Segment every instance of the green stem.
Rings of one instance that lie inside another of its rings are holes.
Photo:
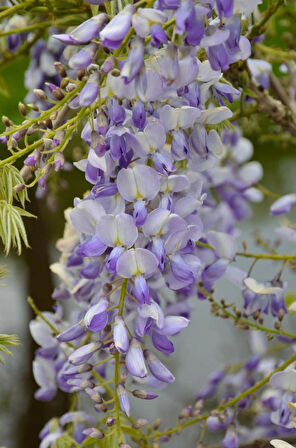
[[[271,2],[267,10],[263,15],[260,21],[259,21],[254,25],[252,27],[250,31],[247,36],[249,40],[251,40],[255,37],[260,35],[264,32],[266,23],[270,20],[271,17],[275,14],[279,7],[283,5],[284,4],[284,0],[278,0],[275,2]]]
[[[29,120],[21,125],[14,128],[8,131],[4,132],[0,134],[2,137],[5,136],[9,136],[13,134],[17,131],[19,131],[28,128],[34,124],[39,123],[49,117],[54,112],[58,110],[65,104],[82,89],[85,83],[81,82],[77,87],[70,92],[61,100],[54,106],[37,117]],[[0,166],[6,162],[2,160],[1,162],[0,160]]]
[[[29,1],[18,3],[20,4],[15,5],[12,7],[6,7],[8,8],[1,12],[0,13],[0,20],[6,17],[14,14],[18,11],[22,9],[24,9],[34,3],[35,3],[35,0],[29,0]]]
[[[28,303],[35,313],[38,316],[45,322],[55,335],[58,335],[59,333],[59,332],[56,328],[43,314],[38,308],[35,303],[33,299],[30,297],[28,297],[27,300]]]
[[[30,297],[28,297],[27,301],[37,316],[38,316],[45,322],[55,335],[57,335],[60,333],[58,329],[48,320],[38,308],[35,303],[33,299]],[[91,373],[99,382],[105,389],[109,396],[113,397],[113,392],[111,388],[105,384],[105,382],[103,378],[93,369]],[[72,344],[68,342],[66,343],[69,347],[74,348],[73,344]]]
[[[294,260],[296,259],[296,255],[284,254],[266,254],[242,252],[237,252],[236,255],[237,256],[249,258],[261,259],[280,260]]]
[[[210,294],[203,288],[201,288],[201,292],[205,295],[206,295],[208,299],[211,299],[211,303],[221,310],[229,317],[231,318],[238,324],[246,325],[253,328],[266,333],[267,334],[274,334],[278,336],[286,336],[293,339],[296,339],[296,334],[282,330],[283,329],[277,330],[272,328],[266,327],[251,321],[251,320],[239,317],[231,312],[225,307],[216,301],[211,294]]]
[[[288,254],[267,254],[257,253],[241,252],[237,252],[236,255],[237,256],[248,258],[261,259],[278,260],[294,260],[296,259],[296,255]],[[214,247],[209,244],[198,241],[197,240],[196,245],[200,247],[205,248],[212,250],[215,250]]]
[[[158,439],[163,436],[171,435],[200,422],[206,420],[211,416],[213,412],[221,412],[230,407],[235,405],[244,398],[247,397],[255,392],[269,382],[270,378],[276,373],[284,370],[291,364],[296,361],[296,354],[294,354],[286,361],[279,367],[266,376],[265,378],[258,382],[253,386],[243,392],[236,397],[230,400],[226,403],[220,406],[208,413],[202,415],[184,423],[180,423],[175,427],[162,432],[157,432],[148,437],[151,439]]]
[[[121,428],[120,415],[120,404],[119,397],[117,392],[117,388],[120,382],[120,354],[118,351],[115,355],[115,404],[116,430],[118,439],[118,443],[120,443],[122,438]],[[121,291],[118,308],[119,308],[118,314],[121,316],[123,315],[125,297],[126,297],[128,279],[124,279],[122,283]]]

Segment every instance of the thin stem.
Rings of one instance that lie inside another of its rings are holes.
[[[31,126],[36,123],[43,121],[47,118],[54,112],[59,109],[65,104],[69,101],[69,99],[76,95],[81,90],[85,83],[81,82],[79,86],[78,86],[70,92],[61,100],[54,106],[46,111],[42,114],[35,118],[31,119],[27,121],[21,125],[14,128],[8,131],[6,131],[0,134],[2,137],[5,136],[9,136],[13,134],[17,131],[19,131],[27,128]],[[0,165],[4,164],[6,160],[1,160]]]
[[[241,252],[237,252],[236,255],[237,256],[248,258],[262,259],[277,260],[294,260],[296,259],[296,255],[288,254],[267,254],[257,253]],[[215,250],[215,248],[209,244],[201,242],[202,241],[198,241],[197,240],[196,245],[200,247],[205,248],[212,250]]]
[[[30,1],[23,2],[16,5],[12,7],[9,7],[0,13],[0,20],[6,17],[14,14],[18,11],[22,9],[24,9],[34,3],[35,3],[35,0],[28,0]]]
[[[261,259],[280,260],[292,260],[296,259],[296,255],[284,254],[265,254],[255,253],[241,252],[237,252],[236,255],[237,256],[249,258]]]
[[[121,430],[120,413],[120,403],[117,388],[120,382],[120,354],[118,351],[115,355],[115,404],[116,430],[118,439],[118,443],[120,443],[122,438]],[[120,295],[119,306],[118,304],[119,309],[118,314],[122,316],[123,315],[124,305],[124,301],[126,296],[127,288],[127,284],[128,280],[124,279],[122,283],[121,293]]]
[[[253,386],[243,392],[236,397],[230,400],[226,403],[220,406],[208,413],[202,415],[184,423],[180,423],[175,427],[162,432],[157,432],[148,437],[151,439],[158,439],[163,436],[171,435],[207,419],[212,415],[212,412],[221,412],[230,407],[235,405],[244,398],[247,397],[255,392],[269,382],[270,378],[276,373],[284,370],[291,364],[296,361],[296,354],[294,354],[279,367],[266,376],[265,378],[258,382]]]
[[[279,7],[283,5],[284,4],[284,0],[277,0],[276,2],[270,3],[270,4],[267,10],[263,15],[260,21],[259,21],[254,25],[252,27],[250,31],[247,36],[249,40],[251,40],[255,37],[260,35],[264,32],[266,23],[270,20],[271,17],[275,14]]]
[[[27,301],[31,308],[32,308],[36,315],[40,317],[48,326],[52,331],[53,333],[57,335],[60,333],[56,328],[43,314],[38,308],[35,303],[32,297],[28,296]]]
[[[266,327],[251,321],[251,320],[239,317],[235,314],[229,311],[214,299],[212,295],[207,292],[203,287],[201,290],[203,294],[207,296],[209,300],[210,299],[211,299],[211,303],[221,310],[229,317],[233,319],[237,324],[246,325],[253,328],[266,333],[267,334],[274,334],[278,336],[286,336],[293,339],[296,339],[296,334],[280,329],[281,330],[277,330],[273,328]]]

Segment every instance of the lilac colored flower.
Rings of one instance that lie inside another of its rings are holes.
[[[69,60],[69,66],[73,69],[78,70],[87,68],[92,62],[97,50],[98,46],[96,43],[91,43],[73,55]]]
[[[145,350],[144,354],[151,372],[155,377],[161,381],[168,383],[174,382],[175,379],[171,372],[149,351]]]
[[[135,37],[130,45],[130,48],[128,56],[125,62],[121,71],[121,75],[124,80],[126,84],[130,83],[138,74],[142,67],[144,63],[144,44],[142,39]]]
[[[147,374],[147,369],[146,369],[144,357],[141,345],[137,339],[133,338],[130,343],[130,344],[125,360],[126,367],[129,373],[135,377],[144,378]]]
[[[279,199],[275,201],[272,205],[270,209],[270,213],[273,215],[279,215],[284,214],[289,212],[296,203],[296,194],[289,194],[283,196]]]
[[[145,126],[146,120],[146,113],[145,108],[143,103],[139,101],[137,101],[134,106],[133,108],[133,112],[132,116],[133,120],[133,123],[138,129],[143,130]]]
[[[66,342],[74,340],[82,336],[86,331],[86,329],[82,321],[80,324],[80,322],[68,328],[57,336],[58,341],[61,342]]]
[[[235,0],[216,0],[217,7],[219,14],[220,17],[231,17],[233,13],[234,1]]]
[[[96,428],[87,428],[82,431],[85,436],[98,440],[100,440],[104,438],[104,433],[103,433],[99,430]]]
[[[123,213],[115,216],[113,215],[105,215],[98,221],[97,228],[96,232],[99,239],[108,246],[112,247],[119,246],[123,246],[128,248],[132,246],[136,241],[138,236],[138,232],[133,219],[130,215]]]
[[[117,387],[117,393],[119,398],[120,406],[123,412],[128,416],[130,416],[130,404],[128,394],[126,391],[125,387],[121,384],[120,383]]]
[[[129,347],[129,338],[127,330],[124,321],[121,316],[116,316],[115,319],[113,334],[114,344],[118,351],[122,353],[126,353]]]
[[[33,374],[36,382],[40,388],[35,394],[36,399],[43,401],[50,401],[56,394],[56,374],[53,362],[50,360],[41,357],[37,357],[33,362]]]
[[[144,275],[148,277],[155,273],[157,269],[158,263],[156,258],[149,250],[140,248],[130,249],[122,254],[119,258],[117,262],[116,268],[118,275],[124,278],[130,278],[134,276]]]
[[[69,360],[71,364],[75,365],[79,365],[83,364],[89,360],[95,352],[99,350],[102,346],[101,342],[92,342],[90,343],[82,346],[77,349],[69,356]]]
[[[222,442],[223,447],[226,448],[238,448],[239,446],[239,439],[234,427],[234,426],[231,425],[226,432],[226,434]]]
[[[144,390],[133,390],[132,392],[133,396],[134,396],[141,399],[150,400],[154,399],[158,397],[158,395],[148,392]]]
[[[162,44],[167,44],[168,42],[167,36],[165,32],[161,26],[156,24],[153,24],[150,31],[151,33],[151,44],[153,47],[160,48]]]
[[[189,320],[184,317],[180,316],[168,316],[164,318],[164,323],[161,329],[159,330],[160,334],[166,335],[167,336],[174,335],[178,333],[188,326],[189,322]]]
[[[104,329],[108,322],[108,312],[107,314],[108,301],[102,297],[97,304],[90,307],[85,316],[83,321],[88,329],[94,332],[98,332]]]
[[[93,39],[98,36],[98,34],[103,25],[106,20],[107,16],[104,12],[82,23],[69,34],[55,34],[51,36],[61,41],[66,44],[71,45],[79,45],[89,43]]]
[[[161,334],[157,331],[155,329],[152,333],[152,342],[155,348],[160,351],[166,354],[170,354],[174,352],[174,347],[173,343],[169,340],[167,336]]]
[[[141,37],[141,38],[145,38],[150,32],[150,27],[154,24],[160,24],[164,23],[167,19],[167,15],[162,11],[156,9],[150,8],[138,8],[135,14],[133,14],[132,21],[133,28],[135,29],[137,35]]]
[[[118,125],[122,124],[125,118],[125,111],[123,107],[119,105],[119,104],[114,98],[110,98],[112,99],[109,101],[108,111],[110,118],[113,123],[113,124]]]
[[[150,295],[149,288],[145,279],[142,275],[137,275],[135,278],[133,290],[134,295],[137,299],[140,305],[141,304],[150,304]]]
[[[99,84],[99,76],[98,72],[93,72],[90,76],[87,82],[81,91],[79,95],[79,102],[81,106],[85,107],[89,106],[94,103],[97,99],[98,98]]]
[[[135,8],[131,5],[127,5],[124,9],[111,20],[104,28],[100,33],[100,38],[102,41],[103,46],[105,46],[110,49],[115,49],[119,47],[130,28],[131,24],[131,18]]]
[[[117,184],[118,190],[121,195],[125,200],[130,201],[134,201],[134,199],[141,200],[151,200],[155,197],[159,190],[160,186],[160,182],[159,177],[156,171],[149,167],[144,165],[136,165],[135,167],[126,169],[122,169],[118,174],[117,179]]]

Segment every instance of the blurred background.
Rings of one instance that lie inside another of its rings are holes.
[[[29,321],[33,317],[26,301],[28,295],[32,296],[40,310],[50,310],[52,305],[51,294],[55,280],[51,275],[49,265],[59,257],[54,245],[56,239],[62,235],[64,224],[63,210],[72,204],[73,196],[81,196],[87,187],[82,174],[76,170],[59,174],[53,182],[50,195],[39,199],[31,191],[29,211],[38,216],[38,220],[27,220],[26,227],[31,248],[18,257],[12,253],[7,257],[0,257],[0,264],[7,264],[8,275],[0,289],[0,333],[17,333],[21,340],[21,346],[13,348],[14,357],[6,357],[6,365],[0,365],[0,444],[8,448],[38,448],[38,433],[47,420],[54,415],[61,415],[68,408],[68,397],[60,394],[50,403],[38,403],[32,395],[37,388],[31,373],[31,366],[35,347],[28,330]],[[206,382],[208,374],[217,367],[247,359],[250,353],[248,333],[239,331],[230,322],[210,316],[208,303],[192,299],[194,310],[191,324],[175,341],[176,351],[169,361],[177,379],[175,385],[169,385],[158,400],[151,403],[135,400],[134,414],[152,419],[159,416],[164,419],[164,426],[174,425],[180,411]],[[254,160],[260,161],[264,168],[263,186],[279,194],[296,191],[296,145],[294,140],[282,140],[279,128],[257,114],[255,120],[244,119],[243,125],[245,136],[251,139],[254,145]],[[21,119],[17,111],[17,103],[27,95],[22,81],[29,61],[25,56],[2,71],[0,81],[0,115],[5,114],[17,123]],[[258,250],[255,239],[274,240],[276,236],[272,230],[280,223],[276,218],[270,219],[268,212],[271,200],[266,198],[263,203],[254,206],[253,217],[240,225],[243,237],[239,239],[247,243],[248,251]],[[279,264],[259,261],[253,270],[258,281],[269,279],[281,269]],[[224,280],[216,286],[217,297],[225,297],[242,304],[240,292]],[[197,428],[192,427],[184,433],[182,443],[193,447],[197,437]],[[296,289],[296,276],[286,268],[282,279],[289,281],[289,290]],[[280,252],[294,253],[296,248],[281,244]],[[177,435],[169,444],[170,448],[181,447]],[[250,265],[250,261],[239,259],[239,265],[247,270]],[[289,330],[294,326],[293,319],[289,315],[285,327]],[[74,140],[70,151],[75,151],[77,144]]]

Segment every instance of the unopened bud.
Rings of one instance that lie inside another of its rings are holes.
[[[96,404],[95,407],[98,411],[106,413],[104,412],[107,412],[108,409],[106,405],[104,404]]]
[[[41,89],[34,89],[33,91],[36,96],[40,99],[43,100],[47,100],[48,97],[47,96],[45,92]]]
[[[49,118],[47,119],[46,119],[44,123],[45,125],[48,129],[52,129],[53,128],[53,124],[51,119]]]
[[[156,419],[153,425],[153,429],[156,430],[159,428],[162,422],[163,421],[159,418],[157,419]]]
[[[2,117],[2,121],[5,126],[8,127],[12,126],[13,124],[13,123],[8,117],[3,115]]]
[[[64,78],[64,77],[68,76],[67,75],[64,65],[60,62],[58,61],[54,63],[54,66],[56,71],[60,76]]]
[[[82,79],[85,75],[85,69],[79,69],[77,72],[77,76],[79,80],[83,80]]]
[[[281,326],[280,322],[275,322],[274,325],[275,329],[280,330]]]
[[[133,396],[135,396],[137,398],[148,400],[150,400],[158,397],[158,395],[154,394],[151,393],[144,390],[136,390],[132,391]]]
[[[143,418],[140,418],[138,419],[134,422],[132,426],[136,429],[139,429],[144,426],[148,423],[148,420]]]
[[[27,166],[23,166],[23,167],[20,171],[20,173],[25,182],[29,181],[32,177],[32,172],[31,168]]]
[[[21,183],[14,186],[14,190],[17,194],[18,193],[24,190],[26,187],[24,184]]]
[[[31,103],[27,104],[27,106],[31,108],[33,110],[37,112],[39,111],[39,109],[35,104]]]
[[[109,427],[114,425],[115,421],[115,418],[111,417],[108,417],[106,421],[106,425]]]
[[[104,438],[105,437],[104,433],[96,428],[87,428],[82,431],[83,434],[91,438],[93,438],[99,440]]]
[[[64,98],[64,94],[60,88],[58,87],[51,92],[51,93],[53,97],[57,100],[60,100]]]
[[[62,89],[63,89],[69,84],[70,80],[70,78],[66,77],[62,79],[60,83],[61,90]]]
[[[24,116],[28,115],[27,114],[26,106],[21,102],[19,102],[18,105],[18,109],[20,113]]]

